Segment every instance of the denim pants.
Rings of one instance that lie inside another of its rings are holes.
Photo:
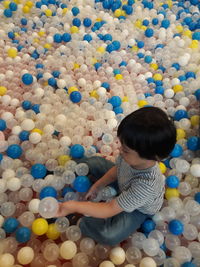
[[[83,235],[94,239],[97,243],[113,246],[128,238],[130,234],[134,233],[149,216],[138,211],[139,210],[135,210],[129,213],[127,212],[122,212],[112,217],[104,219],[100,218],[88,217],[84,216],[81,220],[79,225]],[[84,158],[75,161],[78,163],[86,163],[89,167],[89,172],[94,179],[94,182],[100,178],[111,168],[116,164],[103,158],[95,156],[90,158]],[[117,181],[109,185],[112,186],[119,192]]]

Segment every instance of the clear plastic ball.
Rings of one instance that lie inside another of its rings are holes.
[[[66,235],[68,239],[72,241],[76,241],[80,239],[82,235],[81,232],[80,228],[76,225],[71,225],[73,226],[69,226],[66,231]]]
[[[136,248],[138,247],[131,247],[133,246],[129,247],[126,251],[126,259],[129,263],[136,264],[140,263],[140,262],[142,258],[142,254],[140,250],[141,249]]]
[[[56,227],[58,231],[58,232],[62,233],[66,231],[69,226],[69,224],[70,224],[68,219],[65,217],[59,217],[61,218],[57,218],[55,222]]]
[[[39,204],[38,211],[41,216],[45,218],[50,218],[55,217],[56,214],[58,210],[59,206],[59,205],[56,199],[52,197],[47,197],[43,199],[42,199]]]
[[[50,262],[53,262],[57,260],[59,256],[59,246],[57,244],[53,243],[49,244],[47,244],[45,248],[44,247],[43,255],[46,260]]]
[[[190,262],[192,258],[192,255],[189,249],[183,246],[179,246],[175,248],[172,254],[175,259],[177,259],[180,264],[183,264],[185,262]]]
[[[72,261],[73,266],[76,267],[87,267],[89,264],[89,259],[86,253],[82,252],[77,253],[73,258]]]
[[[159,245],[158,241],[152,238],[147,238],[149,239],[144,240],[143,245],[143,249],[145,253],[149,256],[153,256],[157,255],[157,254],[159,250]]]

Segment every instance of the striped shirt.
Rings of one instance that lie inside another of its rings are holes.
[[[164,182],[157,162],[154,166],[144,170],[139,170],[135,169],[125,162],[121,156],[119,156],[116,161],[117,173],[118,184],[120,193],[116,198],[119,205],[123,210],[127,212],[131,212],[137,209],[141,212],[147,214],[152,215],[159,211],[163,203],[164,187]]]

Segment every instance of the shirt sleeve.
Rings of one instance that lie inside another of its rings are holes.
[[[116,198],[118,204],[123,210],[127,212],[131,212],[143,206],[151,199],[153,194],[152,189],[148,186],[144,184],[140,183],[136,184],[133,183],[127,190],[122,191],[120,195]]]

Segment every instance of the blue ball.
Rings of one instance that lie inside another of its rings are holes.
[[[79,8],[75,6],[76,7],[73,7],[71,11],[74,16],[78,15],[80,12]]]
[[[103,8],[106,9],[110,9],[111,8],[111,4],[109,0],[104,0],[102,4]]]
[[[81,158],[85,155],[84,154],[85,151],[83,146],[79,144],[76,144],[72,146],[70,150],[70,156],[73,158]]]
[[[144,26],[148,26],[149,24],[149,20],[145,19],[144,19],[142,23]]]
[[[79,103],[81,101],[82,97],[81,93],[78,91],[74,91],[69,95],[71,96],[69,96],[71,101],[74,103]]]
[[[27,25],[27,19],[26,18],[22,18],[21,21],[22,26],[23,25]]]
[[[80,27],[81,23],[81,20],[79,18],[75,18],[72,20],[72,24],[75,26]]]
[[[45,165],[38,163],[36,164],[34,164],[31,168],[31,175],[36,179],[44,178],[46,176],[47,170],[45,166]]]
[[[115,108],[121,105],[122,101],[120,97],[118,96],[115,96],[111,97],[108,101],[108,103],[112,104],[113,108]]]
[[[194,196],[195,201],[197,201],[200,205],[200,192],[197,192]]]
[[[43,188],[42,187],[42,191],[41,189],[39,196],[41,200],[42,199],[46,197],[50,197],[57,198],[57,192],[55,188],[51,186],[47,186]]]
[[[3,158],[3,154],[1,152],[0,154],[0,162],[1,162]]]
[[[9,8],[13,11],[16,11],[17,9],[18,8],[16,3],[12,2],[9,4]]]
[[[112,41],[112,39],[113,39],[111,34],[105,34],[103,38],[105,42],[106,41]]]
[[[200,41],[200,31],[196,31],[198,32],[194,32],[192,35],[192,39],[194,40],[196,40]]]
[[[115,50],[119,50],[121,46],[120,42],[115,40],[115,41],[112,42],[113,47],[114,45]]]
[[[25,85],[29,85],[33,83],[33,76],[31,74],[27,73],[26,73],[22,75],[22,81]]]
[[[29,241],[31,237],[31,230],[29,228],[25,227],[20,227],[22,228],[17,229],[15,236],[17,241],[20,243],[24,243]]]
[[[14,32],[8,32],[8,36],[10,39],[14,39],[15,37],[15,36]]]
[[[95,70],[97,71],[102,65],[100,62],[98,62],[94,64]]]
[[[110,84],[106,82],[104,82],[100,85],[103,87],[107,90],[111,89],[110,88]]]
[[[10,9],[5,9],[3,13],[5,17],[12,17],[12,10]]]
[[[144,233],[149,233],[155,229],[156,225],[154,221],[150,219],[145,220],[142,224],[141,227],[141,228]]]
[[[31,109],[32,105],[32,103],[30,101],[26,100],[22,102],[22,105],[23,109],[27,110]]]
[[[53,36],[54,42],[59,43],[63,42],[62,41],[62,35],[57,33],[58,34],[56,34]]]
[[[130,5],[124,5],[122,9],[126,12],[127,15],[131,15],[133,12],[133,7]]]
[[[186,79],[193,78],[195,79],[196,78],[196,74],[194,72],[190,71],[188,72],[186,72],[185,75]]]
[[[35,66],[36,69],[41,69],[39,68],[43,69],[44,67],[44,65],[40,63],[37,63]]]
[[[197,265],[191,262],[186,262],[182,264],[181,267],[197,267]]]
[[[20,157],[23,151],[21,147],[17,144],[13,144],[9,146],[8,145],[7,152],[6,150],[7,156],[8,156],[14,159],[16,159]]]
[[[92,40],[92,36],[89,34],[85,34],[83,38],[83,40],[90,42]]]
[[[92,20],[89,18],[84,18],[83,23],[84,26],[86,27],[90,27],[92,23]]]
[[[187,146],[189,150],[196,151],[199,149],[200,149],[200,141],[199,137],[195,136],[191,136],[193,137],[189,137],[187,141]]]
[[[137,52],[137,55],[139,59],[144,58],[144,53],[139,52],[138,54]]]
[[[155,25],[156,25],[160,22],[159,21],[157,18],[153,18],[152,20],[152,24]]]
[[[114,75],[121,74],[121,70],[119,69],[114,69],[113,72]]]
[[[5,220],[3,226],[3,230],[4,228],[5,232],[10,234],[11,233],[15,232],[15,231],[19,225],[19,221],[15,218],[11,217],[6,219]]]
[[[108,44],[106,48],[106,51],[110,53],[115,50],[115,48],[113,44],[111,43],[112,44]]]
[[[0,131],[4,131],[7,127],[5,120],[1,119],[0,120]]]
[[[57,82],[55,78],[53,77],[52,77],[48,79],[48,85],[53,86],[51,87],[56,87],[57,86]]]
[[[65,42],[70,42],[71,40],[71,35],[68,33],[64,33],[62,36],[62,40]]]
[[[138,41],[137,44],[138,48],[143,48],[144,46],[144,42],[142,41]]]
[[[146,57],[145,55],[144,61],[149,64],[150,63],[152,62],[152,57],[147,55]]]
[[[188,118],[188,114],[187,111],[180,109],[176,111],[174,115],[174,120],[178,121],[182,119],[183,118]]]
[[[173,63],[172,65],[173,69],[174,67],[177,71],[180,70],[180,66],[179,63]]]
[[[165,28],[166,30],[170,25],[170,21],[168,19],[164,19],[161,23],[161,27]]]
[[[54,78],[58,78],[61,73],[59,72],[61,71],[53,71],[52,74],[54,77]]]
[[[117,107],[116,107],[112,110],[116,113],[114,114],[119,114],[123,113],[123,108],[119,106]]]
[[[77,176],[74,181],[73,184],[73,188],[78,192],[87,192],[89,189],[91,185],[91,183],[88,177],[86,176]]]
[[[200,100],[200,89],[197,89],[194,94],[196,96],[197,100]]]
[[[29,140],[29,135],[31,134],[27,131],[22,131],[21,133],[20,131],[19,138],[22,142],[23,141]]]
[[[170,154],[171,157],[180,157],[183,153],[183,149],[181,145],[177,144],[176,143],[173,149]]]
[[[122,62],[118,65],[121,67],[122,66],[127,66],[127,62],[125,61],[121,61]]]
[[[179,220],[173,220],[169,222],[168,227],[170,232],[175,235],[180,235],[182,234],[184,230],[184,227],[183,223]]]
[[[166,180],[166,185],[170,188],[177,188],[178,187],[180,182],[177,176],[173,175],[171,175],[167,177]]]
[[[164,93],[164,87],[162,86],[157,86],[155,89],[155,93],[158,94],[159,94],[163,95]]]
[[[64,197],[66,193],[70,192],[74,192],[74,189],[68,186],[66,188],[65,186],[62,190],[62,197]]]
[[[40,104],[34,104],[31,109],[37,114],[40,113]]]
[[[153,36],[154,34],[154,30],[151,28],[149,28],[145,30],[145,36],[149,38]]]

